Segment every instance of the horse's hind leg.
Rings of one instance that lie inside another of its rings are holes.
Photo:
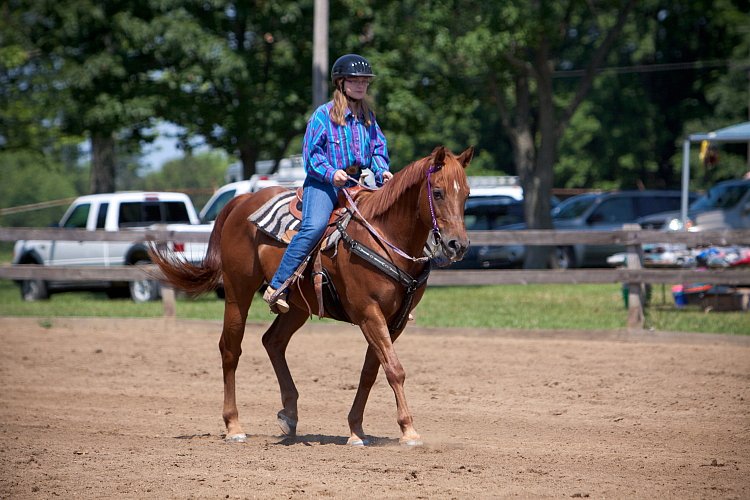
[[[261,281],[257,283],[242,283],[242,287],[245,291],[241,297],[233,298],[238,294],[230,293],[229,284],[225,281],[227,296],[225,302],[223,328],[219,345],[222,361],[224,387],[223,418],[227,429],[226,441],[244,442],[246,438],[239,421],[238,411],[236,401],[235,374],[242,351],[241,346],[244,335],[247,316],[253,295],[253,291],[260,287]]]
[[[279,315],[263,336],[262,341],[274,369],[279,385],[283,409],[278,412],[278,422],[284,434],[288,436],[295,436],[298,419],[298,411],[297,407],[298,393],[289,369],[285,355],[286,349],[292,336],[308,319],[307,312],[293,307],[287,313]]]

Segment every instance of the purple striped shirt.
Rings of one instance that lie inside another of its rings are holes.
[[[389,159],[385,137],[373,116],[372,125],[369,127],[359,120],[347,109],[344,126],[332,122],[330,116],[333,105],[332,101],[318,107],[309,120],[303,142],[303,159],[307,174],[321,181],[333,184],[334,170],[345,169],[352,165],[360,165],[371,170],[375,176],[375,180],[378,185],[382,184],[383,172],[389,170]]]

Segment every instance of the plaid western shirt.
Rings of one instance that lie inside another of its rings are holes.
[[[332,101],[317,108],[309,120],[304,138],[303,149],[303,159],[307,174],[321,181],[333,184],[333,175],[337,169],[345,169],[352,165],[359,165],[363,168],[368,168],[373,172],[377,185],[382,184],[384,172],[389,170],[389,159],[386,140],[373,115],[372,123],[369,127],[359,120],[347,109],[344,126],[333,123],[330,116],[333,105]],[[358,178],[359,174],[352,177]]]

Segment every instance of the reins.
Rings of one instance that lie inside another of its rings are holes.
[[[384,243],[400,256],[415,263],[423,263],[429,261],[429,257],[414,257],[407,254],[389,241],[372,226],[366,219],[359,210],[355,202],[345,187],[343,191],[351,209],[359,218],[364,226],[375,238]],[[432,233],[434,245],[443,245],[442,238],[435,213],[431,184],[431,175],[441,169],[443,165],[431,165],[427,172],[427,194],[432,224]],[[350,180],[369,190],[374,191],[381,188],[372,188],[364,184],[350,176],[346,176]]]
[[[414,257],[409,255],[390,242],[371,225],[362,214],[348,191],[345,189],[343,190],[351,209],[359,218],[364,226],[375,238],[384,243],[400,256],[416,263],[423,263],[428,261],[429,257]],[[375,190],[375,189],[367,187],[367,189]]]

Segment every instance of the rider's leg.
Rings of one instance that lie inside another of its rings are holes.
[[[284,254],[275,274],[270,282],[264,298],[268,301],[273,293],[282,288],[320,239],[324,233],[326,225],[337,200],[338,189],[330,184],[324,183],[309,177],[305,180],[302,204],[302,222],[298,233],[294,236]],[[268,303],[284,312],[288,309],[288,305],[281,294],[276,301]]]

